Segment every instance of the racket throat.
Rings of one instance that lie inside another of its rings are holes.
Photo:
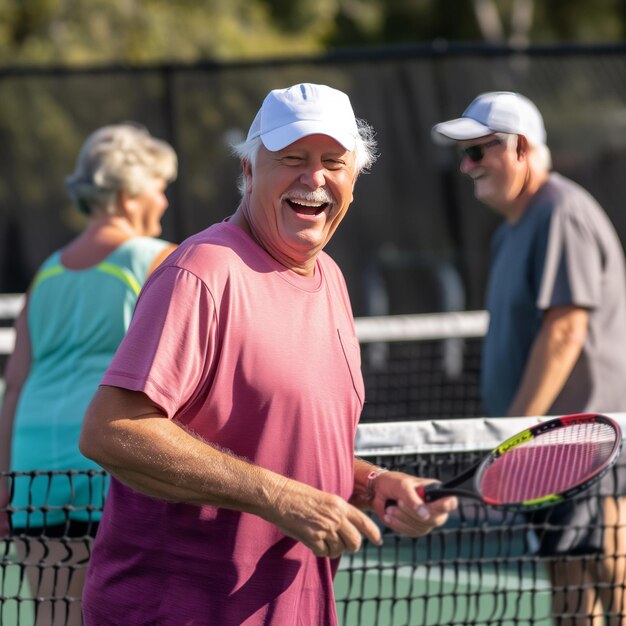
[[[482,502],[482,497],[477,492],[467,488],[446,486],[447,487],[441,487],[438,485],[432,485],[431,489],[423,488],[418,488],[418,495],[424,502],[429,503],[446,497],[457,496],[457,497],[470,498]]]
[[[476,491],[474,480],[477,469],[481,466],[482,459],[470,467],[465,471],[443,485],[439,483],[432,483],[418,488],[417,492],[420,498],[425,502],[432,502],[442,498],[451,496],[468,497],[482,502],[482,496]]]

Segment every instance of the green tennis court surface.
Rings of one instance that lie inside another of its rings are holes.
[[[503,543],[502,536],[476,529],[468,534],[453,532],[454,521],[448,528],[451,535],[433,535],[416,541],[398,540],[388,536],[383,547],[367,546],[357,554],[343,558],[335,582],[335,589],[339,621],[342,626],[440,626],[444,624],[484,626],[494,624],[509,626],[528,624],[535,626],[552,626],[550,615],[551,589],[542,563],[524,554],[525,546],[523,533],[512,531]]]
[[[538,574],[533,564],[529,562],[525,572],[516,567],[502,568],[496,565],[464,566],[449,564],[442,567],[394,564],[395,555],[388,549],[381,562],[366,563],[360,555],[355,555],[350,565],[351,571],[340,568],[335,583],[339,621],[342,626],[437,626],[444,624],[492,624],[494,619],[502,626],[518,625],[527,620],[535,626],[553,626],[549,616],[550,588],[546,578],[535,578]],[[19,585],[19,566],[12,565],[0,571],[0,590],[4,599],[0,622],[4,626],[32,626],[34,622],[32,602],[28,601],[29,593],[27,585]]]
[[[536,626],[551,626],[550,612],[550,588],[547,581],[519,580],[517,570],[498,571],[494,568],[482,567],[480,571],[460,573],[453,567],[430,569],[410,567],[351,574],[351,578],[343,571],[339,572],[335,584],[340,624],[347,626],[437,626],[443,624],[490,624],[497,623],[503,626],[518,625],[526,620]]]
[[[534,626],[553,626],[550,617],[550,587],[541,565],[535,561],[517,558],[503,565],[497,558],[487,562],[483,559],[474,561],[468,560],[468,548],[459,550],[459,559],[451,559],[449,554],[437,565],[423,540],[414,543],[407,541],[394,544],[388,536],[386,545],[381,548],[370,546],[355,555],[343,559],[335,583],[339,621],[342,626],[439,626],[443,624],[497,624],[504,626],[522,625],[525,619]],[[4,626],[30,626],[34,624],[33,607],[27,584],[20,585],[20,567],[14,564],[0,569],[0,595],[3,599],[0,623]]]
[[[30,591],[27,583],[20,584],[20,570],[15,553],[12,549],[8,555],[8,560],[12,563],[0,568],[0,598],[1,602],[0,625],[5,626],[32,626],[34,622],[33,602],[30,595]],[[0,541],[0,550],[4,557],[4,547]]]

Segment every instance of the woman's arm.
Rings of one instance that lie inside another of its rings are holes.
[[[0,410],[0,473],[9,472],[11,464],[11,450],[16,409],[20,394],[31,367],[31,345],[27,322],[27,301],[15,322],[16,337],[14,349],[7,363],[4,374],[5,384],[4,396]],[[10,486],[8,480],[2,479],[0,483],[0,538],[8,532],[8,519],[4,510],[8,506],[10,498]]]

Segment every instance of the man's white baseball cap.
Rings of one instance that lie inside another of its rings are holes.
[[[260,137],[263,144],[269,151],[278,151],[306,136],[316,134],[327,135],[334,139],[350,152],[354,149],[358,132],[357,124],[349,98],[345,93],[327,86],[307,83],[302,83],[283,89],[272,90],[266,97],[249,130],[247,140]]]
[[[484,93],[475,98],[463,113],[462,117],[435,125],[431,132],[434,142],[444,145],[459,141],[475,139],[497,132],[524,135],[531,145],[546,144],[546,133],[542,116],[535,104],[523,95],[512,92],[499,91]]]

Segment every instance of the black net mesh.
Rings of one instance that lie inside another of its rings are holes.
[[[481,338],[457,339],[419,341],[415,340],[389,343],[370,343],[362,346],[362,369],[365,383],[366,399],[361,419],[361,423],[423,419],[474,417],[482,414],[479,384]]]
[[[567,527],[558,547],[551,537],[564,526],[547,508],[539,517],[495,511],[473,500],[463,499],[445,526],[420,539],[409,539],[385,530],[383,547],[365,543],[359,553],[343,555],[335,583],[337,609],[341,626],[480,626],[494,625],[547,626],[572,624],[575,618],[591,624],[592,610],[584,604],[585,592],[605,601],[600,616],[625,619],[623,575],[612,578],[608,573],[619,568],[624,553],[614,519],[603,514],[605,503],[616,501],[594,487],[575,499],[581,514]],[[72,582],[84,575],[93,541],[92,514],[101,511],[101,501],[82,507],[73,504],[63,508],[64,521],[48,526],[40,524],[53,509],[39,503],[26,507],[34,520],[0,543],[0,623],[20,626],[33,625],[36,614],[41,624],[66,624],[80,608],[80,600],[72,590]],[[448,451],[366,457],[375,464],[445,481],[477,462],[481,455],[480,451]],[[103,472],[37,473],[10,474],[10,480],[65,480],[69,485],[76,480],[91,480],[97,493],[106,477]],[[580,580],[570,581],[567,597],[550,583],[550,572],[559,568],[580,573]],[[605,486],[620,494],[615,477],[625,469],[620,461]],[[555,553],[541,556],[537,552],[538,543],[555,548]],[[609,547],[605,557],[597,546],[597,537]]]
[[[539,542],[553,544],[552,537],[564,527],[550,508],[535,517],[493,510],[475,501],[464,498],[445,526],[422,538],[412,539],[386,532],[382,548],[366,543],[356,555],[344,555],[335,583],[338,612],[342,626],[385,626],[389,625],[436,626],[546,626],[601,623],[620,624],[625,617],[623,574],[612,578],[608,575],[623,559],[623,547],[617,545],[618,527],[602,514],[604,498],[593,488],[576,498],[576,505],[580,510],[578,521],[569,524],[557,554],[536,553]],[[446,452],[374,457],[368,459],[380,465],[445,480],[468,468],[480,458],[480,452]],[[588,519],[593,519],[594,528],[613,548],[605,555],[582,544],[593,544]],[[550,571],[569,570],[571,578],[567,597],[561,587],[551,585]],[[587,592],[593,601],[603,594],[605,603],[596,609],[596,622],[592,622],[593,609],[586,606]],[[614,475],[625,470],[621,465],[613,471]]]
[[[78,231],[83,223],[71,209],[63,183],[87,134],[102,125],[133,119],[174,144],[180,157],[180,175],[168,192],[172,204],[164,219],[164,236],[176,242],[232,213],[239,200],[236,183],[240,168],[228,145],[244,136],[267,90],[305,81],[330,84],[349,93],[357,114],[375,127],[381,156],[370,174],[358,178],[354,205],[327,248],[345,273],[356,316],[472,309],[482,309],[488,262],[488,242],[500,218],[473,199],[471,185],[457,173],[458,160],[453,151],[433,146],[429,131],[435,123],[458,116],[478,92],[495,89],[520,91],[535,101],[543,113],[556,169],[587,187],[603,205],[623,238],[626,233],[626,217],[622,205],[626,182],[623,173],[626,157],[626,46],[607,48],[532,49],[522,54],[511,50],[406,48],[389,51],[364,51],[318,58],[239,64],[205,64],[134,69],[121,67],[62,72],[27,70],[0,72],[0,162],[4,165],[0,194],[0,292],[24,292],[41,261]]]
[[[71,471],[0,473],[0,529],[8,523],[11,531],[0,540],[0,624],[16,626],[79,624],[80,620],[80,587],[85,575],[99,518],[103,508],[108,476],[104,471]],[[53,489],[67,494],[67,504],[59,506],[50,502],[47,497]],[[17,486],[27,495],[26,500],[16,504],[13,497]],[[82,499],[75,496],[79,482],[82,488],[86,487]],[[11,496],[8,507],[2,499],[6,489]]]

